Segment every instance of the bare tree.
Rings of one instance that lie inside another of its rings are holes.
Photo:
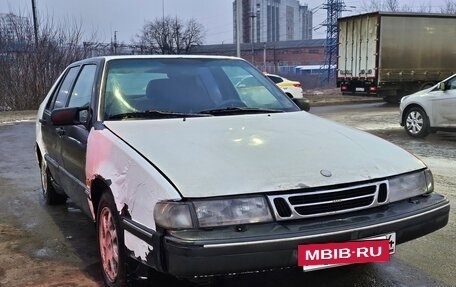
[[[33,26],[30,22],[30,18],[10,13],[0,19],[0,110],[13,109],[13,110],[36,109],[55,80],[68,64],[77,60],[87,57],[89,51],[82,46],[83,33],[81,25],[76,22],[61,24],[57,24],[52,17],[41,18],[38,33],[38,42],[35,46]]]
[[[187,23],[183,34],[182,41],[182,47],[185,53],[189,53],[190,49],[195,45],[200,45],[203,43],[204,39],[204,27],[194,19],[190,19]]]
[[[441,9],[441,13],[450,14],[456,14],[456,1],[454,0],[446,0],[444,5]]]
[[[194,19],[190,19],[184,24],[182,20],[177,18],[166,17],[164,18],[156,19],[153,21],[145,23],[141,31],[137,36],[137,44],[143,47],[143,51],[148,53],[169,54],[186,54],[190,52],[191,47],[202,44],[204,39],[204,27]]]
[[[389,11],[395,12],[399,10],[400,9],[399,5],[398,0],[386,0],[384,4],[386,10]]]
[[[422,5],[418,7],[420,8],[416,9],[416,12],[426,13],[430,13],[434,12],[433,9],[431,2],[430,2],[426,5]],[[412,7],[411,9],[410,7],[410,11],[413,11]]]
[[[368,1],[363,1],[360,7],[361,10],[365,12],[381,11],[394,12],[432,12],[432,5],[430,4],[426,5],[422,5],[418,7],[405,4],[401,6],[400,5],[398,0],[379,0],[381,1],[373,0]]]
[[[379,11],[385,11],[384,6],[384,1],[382,0],[378,1],[374,0],[369,0],[371,1],[363,1],[360,7],[361,10],[366,12]]]

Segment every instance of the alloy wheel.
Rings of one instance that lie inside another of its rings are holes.
[[[111,282],[115,282],[117,278],[119,270],[119,249],[117,232],[116,227],[113,216],[111,211],[108,207],[104,207],[100,214],[99,220],[98,231],[100,250],[101,261],[103,270],[107,278]]]
[[[423,116],[422,114],[415,110],[412,110],[408,115],[406,121],[406,127],[409,132],[414,135],[415,135],[419,134],[422,130],[424,125],[424,121]]]

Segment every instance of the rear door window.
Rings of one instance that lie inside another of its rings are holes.
[[[96,71],[96,65],[84,65],[77,79],[73,89],[71,95],[68,105],[68,107],[81,107],[88,106],[91,98],[92,92]]]
[[[65,107],[67,103],[70,94],[71,88],[76,77],[79,69],[79,66],[75,67],[73,67],[69,69],[61,85],[57,91],[55,97],[54,95],[55,100],[52,105],[51,109],[56,109]]]
[[[268,75],[268,76],[273,82],[277,84],[278,83],[279,83],[283,82],[282,78],[274,76]]]

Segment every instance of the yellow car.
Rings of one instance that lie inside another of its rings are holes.
[[[292,81],[280,76],[274,74],[270,74],[266,73],[265,75],[270,79],[287,94],[290,98],[303,98],[303,91],[300,82],[296,81]]]
[[[292,99],[297,99],[300,103],[299,105],[303,110],[308,111],[310,110],[310,103],[308,99],[304,97],[303,96],[303,91],[301,85],[301,83],[297,81],[292,81],[278,75],[265,73],[265,76],[272,80],[286,95]]]

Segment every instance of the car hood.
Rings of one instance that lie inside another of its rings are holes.
[[[104,123],[106,127],[131,146],[164,173],[184,197],[206,197],[253,193],[332,185],[383,178],[424,168],[424,164],[411,154],[388,142],[371,135],[315,116],[304,112],[283,113],[193,118],[181,119],[108,121]]]
[[[430,92],[435,89],[436,86],[435,86],[422,90],[418,91],[414,93],[403,97],[403,98],[401,102],[408,101],[412,99],[413,99],[427,95]]]

